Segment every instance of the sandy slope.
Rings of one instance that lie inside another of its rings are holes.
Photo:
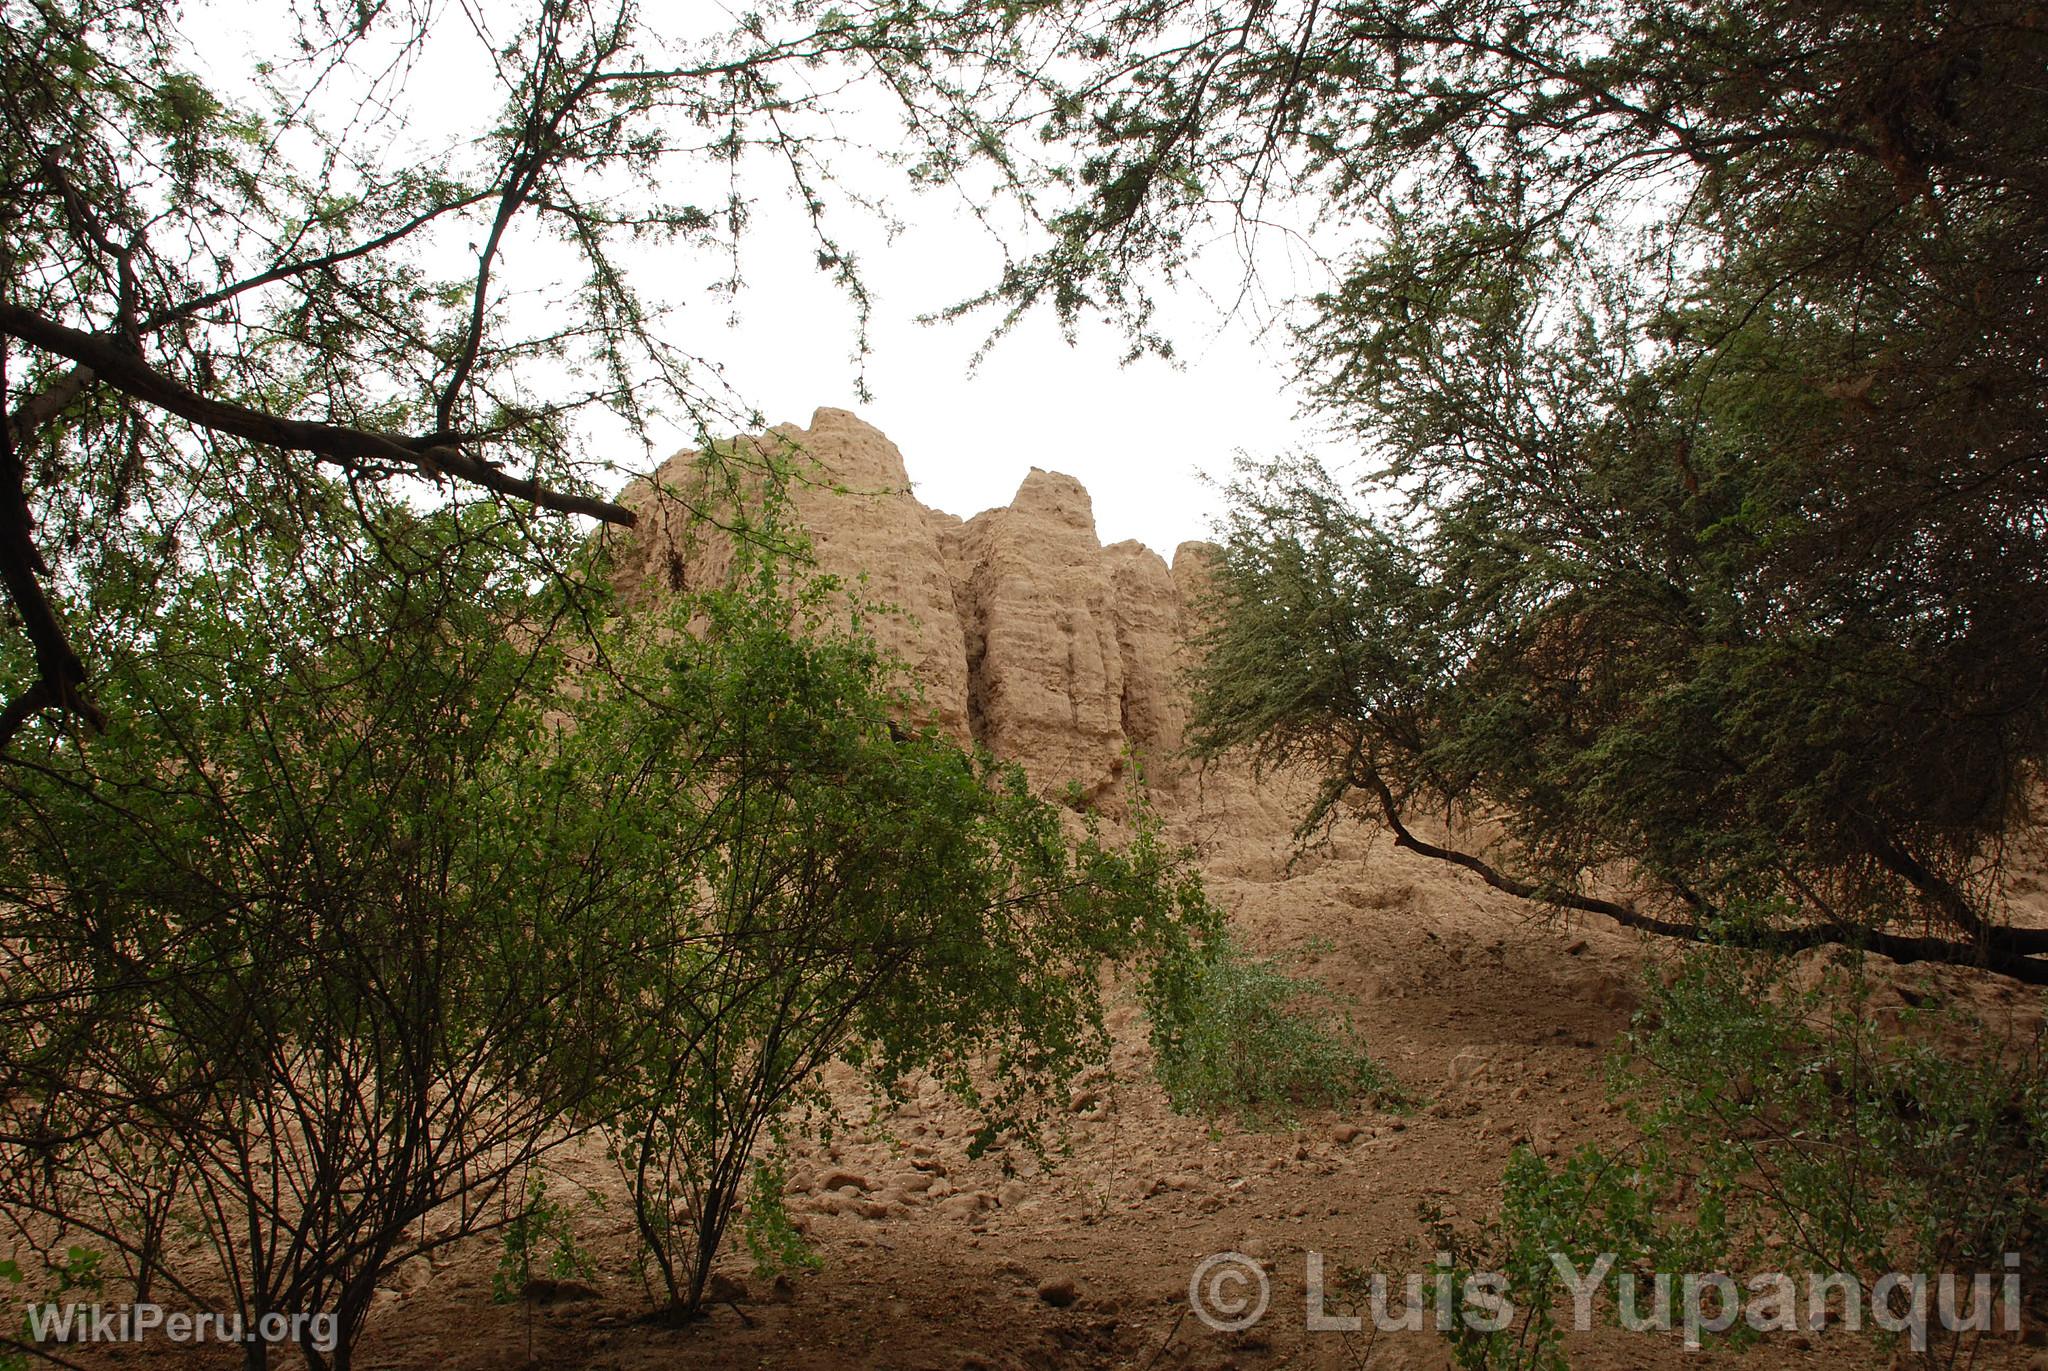
[[[1507,1152],[1523,1140],[1549,1153],[1627,1135],[1602,1093],[1603,1058],[1630,1014],[1636,980],[1656,949],[1596,918],[1575,926],[1542,922],[1465,875],[1352,834],[1289,873],[1272,835],[1236,839],[1207,833],[1215,892],[1261,950],[1290,954],[1350,1002],[1374,1050],[1424,1106],[1403,1118],[1362,1108],[1303,1117],[1296,1128],[1259,1132],[1172,1114],[1147,1076],[1142,1021],[1128,1006],[1118,1009],[1114,1076],[1090,1086],[1071,1122],[1070,1151],[1044,1172],[1024,1153],[967,1161],[965,1120],[930,1092],[879,1127],[799,1155],[791,1200],[819,1247],[825,1269],[777,1287],[732,1267],[751,1286],[744,1314],[722,1307],[696,1327],[672,1331],[636,1323],[647,1303],[631,1272],[632,1236],[615,1181],[595,1155],[563,1161],[563,1177],[613,1195],[609,1208],[582,1221],[600,1269],[596,1297],[514,1307],[488,1301],[496,1244],[479,1238],[436,1268],[420,1263],[383,1302],[364,1343],[364,1366],[393,1368],[652,1367],[1448,1367],[1446,1346],[1432,1333],[1308,1332],[1303,1295],[1308,1251],[1322,1252],[1328,1272],[1347,1266],[1396,1274],[1427,1269],[1431,1249],[1417,1207],[1427,1201],[1469,1222],[1492,1213]],[[1199,1259],[1224,1250],[1252,1254],[1271,1269],[1271,1307],[1243,1333],[1215,1333],[1187,1314],[1189,1277]],[[1618,1368],[1737,1364],[1737,1353],[1685,1351],[1678,1337],[1607,1332],[1573,1338],[1575,1367]],[[1754,1368],[1871,1364],[1871,1344],[1843,1332],[1774,1336],[1739,1359]],[[2048,1364],[2011,1338],[1986,1347],[1979,1366]],[[1982,986],[1987,1003],[2020,1000],[2019,989],[1994,980]],[[846,1194],[823,1190],[835,1171],[859,1178]]]

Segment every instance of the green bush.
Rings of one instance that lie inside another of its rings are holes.
[[[1212,1114],[1235,1112],[1255,1120],[1289,1119],[1301,1108],[1337,1107],[1365,1093],[1387,1100],[1397,1098],[1391,1078],[1367,1053],[1348,1020],[1333,1011],[1330,993],[1316,981],[1288,974],[1273,959],[1252,956],[1227,931],[1218,931],[1205,941],[1191,943],[1161,964],[1142,992],[1155,1056],[1155,1073],[1176,1110]]]
[[[627,1183],[657,1298],[677,1320],[695,1316],[762,1147],[802,1104],[820,1104],[818,1068],[841,1059],[886,1093],[915,1073],[932,1073],[978,1114],[977,1150],[1002,1135],[1027,1145],[1080,1069],[1107,1056],[1100,969],[1172,951],[1208,926],[1211,910],[1185,857],[1158,842],[1156,824],[1136,814],[1128,841],[1111,845],[1089,824],[1070,834],[1062,809],[1032,793],[1021,771],[900,720],[919,714],[897,664],[845,617],[842,590],[827,578],[802,576],[742,551],[731,584],[645,610],[606,641],[616,679],[592,682],[567,708],[576,725],[561,750],[581,794],[603,795],[625,757],[645,783],[612,791],[600,824],[617,861],[609,876],[637,895],[611,935],[632,953],[614,991],[627,1060],[609,1075],[599,1127]],[[757,1197],[754,1257],[787,1253]]]
[[[1519,1149],[1507,1165],[1499,1220],[1461,1233],[1431,1214],[1438,1247],[1452,1252],[1459,1284],[1468,1271],[1506,1272],[1519,1316],[1511,1327],[1477,1330],[1458,1322],[1450,1334],[1459,1365],[1478,1371],[1558,1371],[1566,1365],[1556,1307],[1568,1290],[1552,1253],[1587,1274],[1603,1254],[1615,1254],[1594,1308],[1614,1316],[1616,1278],[1699,1272],[1847,1273],[1869,1292],[1886,1272],[1950,1273],[1960,1320],[1991,1322],[1970,1291],[1977,1279],[2004,1280],[2006,1253],[2018,1254],[2023,1287],[2041,1271],[2048,1182],[2048,1102],[2039,1037],[2005,1039],[1931,990],[1905,990],[1906,1008],[1888,1023],[1867,963],[1849,952],[1822,964],[1713,947],[1692,952],[1654,982],[1611,1076],[1641,1136],[1625,1150],[1586,1149],[1555,1166]],[[1937,1361],[1958,1352],[1957,1334],[1929,1316],[1929,1355]],[[1722,1336],[1739,1344],[1755,1334],[1740,1320]]]
[[[1782,1252],[1820,1269],[1859,1272],[2002,1269],[2004,1253],[2020,1252],[2029,1272],[2041,1269],[2048,1202],[2048,1080],[2043,1077],[2040,1033],[2016,1040],[1992,1032],[1970,1009],[1944,1000],[1934,988],[1903,990],[1907,1004],[1890,1023],[1864,959],[1845,952],[1823,964],[1709,949],[1686,957],[1649,995],[1615,1076],[1638,1124],[1691,1177],[1704,1200],[1726,1206],[1735,1256],[1773,1236]]]

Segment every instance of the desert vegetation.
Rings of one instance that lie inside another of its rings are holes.
[[[631,1302],[645,1355],[731,1359],[757,1329],[735,1262],[787,1294],[850,1264],[834,1225],[940,1213],[995,1241],[1090,1253],[1120,1296],[1033,1276],[1031,1364],[1377,1357],[1377,1345],[1186,1340],[1186,1253],[1164,1318],[1132,1255],[1193,1236],[1256,1264],[1267,1227],[1406,1209],[1377,1251],[1512,1282],[1520,1316],[1477,1328],[1442,1294],[1427,1357],[1473,1367],[1647,1364],[1682,1351],[1568,1329],[1557,1257],[1640,1275],[1757,1269],[1940,1273],[2014,1294],[1930,1343],[1813,1343],[1805,1323],[1719,1329],[1759,1357],[2001,1363],[2039,1335],[2048,1177],[2037,988],[2048,981],[2038,816],[2048,739],[2048,196],[2048,22],[2028,0],[1933,4],[1277,0],[777,1],[716,24],[624,3],[175,5],[154,0],[0,0],[0,1221],[12,1307],[86,1297],[175,1304],[292,1330],[221,1354],[347,1368],[391,1326],[421,1363],[463,1351],[401,1299],[467,1261],[533,1325],[548,1291]],[[909,499],[894,449],[850,419],[766,435],[666,275],[688,262],[727,300],[749,273],[760,168],[803,209],[801,260],[845,297],[857,392],[875,298],[842,226],[943,199],[1001,244],[1001,266],[943,315],[997,346],[1037,314],[1171,356],[1168,299],[1276,300],[1305,400],[1345,454],[1246,455],[1212,547],[1176,560],[1100,547],[1079,485],[1035,471],[1013,509],[949,523]],[[275,59],[230,72],[218,33],[258,23]],[[13,1360],[85,1357],[6,1313]],[[900,1325],[866,1309],[857,1354],[893,1365]],[[876,1269],[943,1287],[947,1261],[921,1249]],[[908,616],[862,579],[872,569],[922,597]],[[892,567],[838,565],[847,545],[886,548]]]

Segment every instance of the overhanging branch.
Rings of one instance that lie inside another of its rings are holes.
[[[429,475],[441,474],[557,512],[583,515],[630,528],[637,522],[633,512],[613,502],[556,491],[533,480],[519,478],[456,446],[447,434],[405,438],[337,425],[290,419],[204,396],[150,365],[141,355],[109,336],[76,330],[17,305],[0,303],[0,332],[90,369],[98,379],[135,399],[213,431],[289,451],[298,451],[349,469],[371,464],[395,464],[417,468]]]
[[[1403,824],[1398,801],[1383,778],[1369,767],[1353,775],[1352,783],[1375,794],[1396,847],[1471,870],[1492,887],[1521,899],[1606,916],[1626,926],[1665,936],[1701,942],[1708,941],[1699,924],[1656,918],[1625,904],[1566,891],[1550,890],[1505,874],[1477,856],[1419,839]],[[1818,924],[1807,928],[1767,931],[1758,941],[1781,952],[1831,945],[1862,947],[1902,963],[1925,961],[1979,965],[2030,984],[2048,985],[2048,963],[2021,954],[2011,946],[1982,946],[1929,937],[1911,937],[1870,929]]]
[[[47,707],[65,709],[96,730],[104,726],[105,716],[84,692],[85,669],[40,581],[47,569],[33,539],[34,520],[26,494],[26,472],[15,437],[18,419],[33,413],[34,399],[0,428],[0,579],[34,652],[37,678],[23,693],[0,709],[0,751],[5,749],[28,720]],[[5,349],[0,349],[0,396],[5,394],[6,366]]]

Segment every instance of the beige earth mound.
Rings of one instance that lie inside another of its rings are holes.
[[[799,442],[846,492],[813,485],[797,497],[823,563],[909,610],[884,635],[919,671],[941,722],[1023,763],[1039,786],[1108,795],[1129,783],[1129,753],[1141,754],[1172,830],[1199,848],[1215,894],[1254,949],[1283,956],[1330,987],[1418,1108],[1400,1115],[1359,1104],[1264,1132],[1172,1113],[1150,1076],[1142,1016],[1119,1003],[1111,1069],[1079,1084],[1051,1167],[1022,1151],[968,1158],[969,1120],[930,1085],[905,1107],[794,1155],[788,1205],[824,1260],[819,1272],[765,1281],[736,1253],[724,1268],[734,1300],[683,1330],[640,1323],[652,1300],[635,1273],[631,1215],[611,1166],[590,1150],[557,1158],[553,1196],[583,1195],[578,1226],[597,1273],[586,1285],[540,1289],[523,1305],[490,1302],[499,1243],[482,1237],[404,1270],[380,1297],[359,1365],[395,1371],[509,1371],[513,1368],[932,1368],[1447,1368],[1448,1347],[1435,1333],[1311,1330],[1305,1291],[1315,1253],[1333,1285],[1343,1272],[1423,1273],[1433,1254],[1421,1207],[1469,1226],[1496,1214],[1503,1164],[1521,1142],[1550,1157],[1628,1136],[1602,1089],[1605,1056],[1627,1024],[1642,974],[1667,950],[1599,919],[1553,922],[1463,873],[1345,827],[1327,847],[1297,858],[1289,835],[1302,795],[1234,768],[1195,769],[1173,756],[1187,723],[1177,676],[1199,594],[1205,547],[1184,544],[1171,566],[1138,544],[1099,546],[1086,493],[1069,477],[1034,471],[1010,506],[962,521],[925,509],[909,493],[899,452],[847,412],[819,410],[808,429],[780,428],[769,440]],[[1884,1363],[1862,1336],[1833,1330],[1770,1334],[1748,1354],[1687,1351],[1678,1335],[1595,1332],[1571,1339],[1572,1365],[1602,1371],[1671,1367],[1826,1368]],[[1190,1314],[1189,1284],[1199,1262],[1225,1252],[1257,1262],[1271,1293],[1264,1316],[1239,1332],[1216,1332]],[[633,594],[657,594],[669,575],[690,575],[658,519],[625,561]],[[2048,1357],[2018,1337],[1980,1347],[1978,1367],[2048,1367]],[[1985,1005],[2029,1013],[2033,999],[2014,983],[1978,977],[1969,989]],[[129,1363],[185,1365],[155,1347]],[[851,1109],[860,1098],[845,1078],[835,1086]]]

